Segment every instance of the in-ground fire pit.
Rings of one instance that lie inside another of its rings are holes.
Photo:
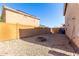
[[[36,41],[37,40],[39,42],[44,42],[48,40],[44,37],[37,37]]]

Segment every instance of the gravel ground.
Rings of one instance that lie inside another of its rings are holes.
[[[0,42],[0,55],[3,56],[71,56],[75,55],[75,52],[70,44],[69,45],[69,40],[67,39],[65,35],[61,34],[42,34],[44,35],[40,35],[28,38],[24,38],[15,40],[8,41]],[[37,37],[41,37],[39,36],[44,37],[48,40],[45,42],[39,42],[37,41]]]

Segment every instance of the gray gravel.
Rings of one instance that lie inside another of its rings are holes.
[[[8,41],[0,42],[0,55],[3,56],[71,56],[75,55],[75,53],[72,47],[71,46],[70,44],[69,46],[69,41],[66,37],[65,35],[61,34],[42,34],[44,35],[40,35],[28,38],[17,39],[15,40],[16,39]],[[48,40],[45,42],[39,42],[35,39],[38,39],[36,38],[40,36],[44,37]]]

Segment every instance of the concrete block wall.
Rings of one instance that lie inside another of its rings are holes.
[[[33,36],[43,34],[50,33],[50,29],[48,28],[43,28],[37,27],[39,28],[34,28],[22,29],[19,30],[19,34],[20,38]]]
[[[45,28],[35,27],[37,28],[29,26],[28,26],[17,24],[13,24],[0,22],[0,41],[4,41],[9,40],[18,39],[22,37],[29,37],[41,34],[50,33],[50,28]]]

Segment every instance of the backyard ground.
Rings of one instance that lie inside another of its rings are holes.
[[[7,41],[3,42],[0,42],[0,55],[3,56],[8,56],[6,55],[15,56],[69,56],[78,55],[73,48],[69,43],[69,41],[67,37],[63,34],[42,34],[44,35],[33,36],[35,37],[24,38],[16,40]],[[38,37],[43,37],[47,39],[47,41],[43,42],[39,42],[37,38]]]

